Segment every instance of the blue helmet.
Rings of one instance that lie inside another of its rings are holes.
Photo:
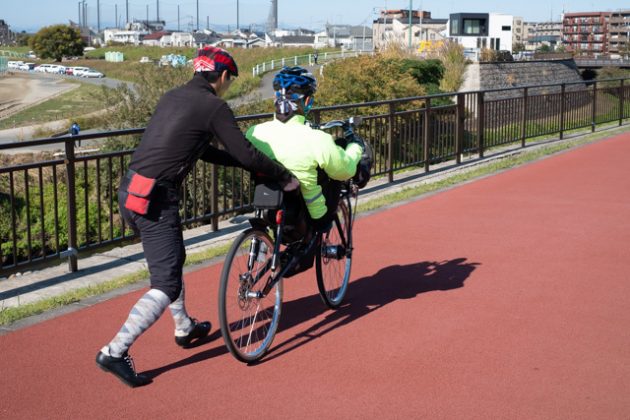
[[[284,90],[283,94],[294,94],[306,96],[311,96],[317,91],[317,81],[307,69],[297,66],[293,67],[285,67],[275,75],[273,82],[273,87],[275,91],[280,92]]]

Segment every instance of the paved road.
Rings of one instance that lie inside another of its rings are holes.
[[[247,103],[266,99],[270,99],[274,97],[273,80],[278,70],[267,73],[263,76],[259,87],[248,94],[228,101],[228,104],[232,107],[236,107]],[[316,66],[302,66],[315,74],[318,78],[321,65]]]
[[[0,337],[1,418],[308,418],[394,418],[627,419],[630,412],[630,297],[630,217],[630,168],[626,163],[630,150],[629,133],[359,219],[355,225],[357,249],[346,305],[337,311],[325,310],[317,294],[313,271],[288,279],[280,329],[269,355],[258,366],[244,366],[227,354],[216,327],[207,341],[193,350],[178,349],[172,341],[173,325],[167,314],[133,347],[137,368],[155,378],[152,385],[132,391],[96,368],[93,359],[99,347],[111,338],[142,291],[136,292]],[[193,315],[210,319],[216,326],[216,298],[219,263],[186,275],[188,306]]]

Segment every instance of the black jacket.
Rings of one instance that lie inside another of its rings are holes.
[[[184,85],[169,91],[161,98],[137,148],[132,157],[129,168],[144,176],[178,184],[181,183],[198,158],[208,162],[231,166],[237,166],[253,172],[260,173],[284,183],[290,180],[291,174],[284,168],[257,150],[245,137],[237,125],[233,113],[225,101],[219,98],[214,90],[202,76],[195,76],[191,81]],[[214,138],[224,145],[225,151],[207,145]]]

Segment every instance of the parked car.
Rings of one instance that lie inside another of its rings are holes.
[[[102,73],[98,71],[93,69],[90,69],[81,73],[81,77],[90,78],[102,78],[106,76]]]
[[[21,64],[23,64],[23,62],[21,61],[8,61],[7,66],[10,69],[18,69]]]
[[[49,72],[50,64],[42,64],[38,66],[33,69],[38,72],[47,73]]]
[[[71,67],[72,71],[72,75],[77,76],[82,76],[82,73],[91,69],[87,67]]]
[[[34,69],[36,64],[34,63],[23,63],[18,66],[19,71],[20,70],[29,71]]]

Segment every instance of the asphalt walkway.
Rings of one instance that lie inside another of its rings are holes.
[[[112,337],[142,292],[136,291],[0,337],[1,418],[298,418],[394,418],[627,419],[630,412],[630,323],[628,274],[630,270],[630,169],[626,161],[630,151],[629,132],[362,218],[355,223],[356,252],[346,304],[337,311],[326,310],[319,298],[312,269],[286,281],[281,327],[269,353],[259,365],[245,366],[229,356],[215,326],[209,338],[196,348],[184,350],[174,345],[172,320],[166,315],[132,348],[138,370],[150,375],[155,383],[132,391],[95,367],[94,358],[98,349]],[[186,274],[188,306],[192,315],[217,322],[217,280],[222,264],[217,263]]]

